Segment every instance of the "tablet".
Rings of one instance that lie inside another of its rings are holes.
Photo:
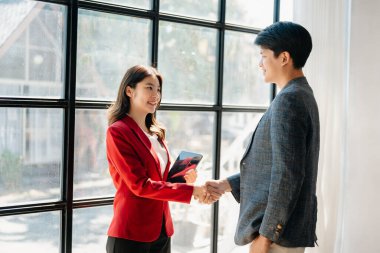
[[[191,170],[196,168],[203,156],[202,154],[186,151],[181,151],[170,170],[168,175],[168,179],[167,181],[175,183],[185,183],[184,175],[185,175],[187,171]]]

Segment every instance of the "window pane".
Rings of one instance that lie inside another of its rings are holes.
[[[170,103],[215,104],[216,78],[217,69],[216,58],[217,30],[214,29],[166,22],[160,22],[158,67],[164,76],[163,93],[163,102]]]
[[[62,163],[63,109],[42,109],[28,108],[24,109],[10,108],[0,108],[0,206],[24,202],[32,202],[44,200],[56,200],[60,199],[60,175]]]
[[[222,124],[221,161],[220,177],[224,178],[239,172],[240,170],[240,162],[245,151],[251,139],[252,134],[262,115],[261,113],[223,113]],[[235,244],[233,239],[239,214],[239,205],[230,193],[227,194],[223,195],[219,201],[219,219],[218,242],[218,252],[223,253],[228,253],[232,252],[237,253],[249,252],[247,247],[239,247]],[[230,217],[227,219],[223,218],[225,217]]]
[[[29,253],[60,253],[60,212],[56,211],[54,212],[50,212],[30,214],[23,215],[5,216],[0,217],[0,247],[2,253],[28,252]]]
[[[226,23],[230,23],[258,28],[264,28],[269,25],[273,22],[274,4],[273,0],[269,1],[255,0],[226,0]]]
[[[238,32],[226,31],[225,35],[224,72],[223,95],[223,104],[234,105],[245,105],[249,106],[256,105],[269,105],[270,99],[270,84],[264,83],[262,72],[259,68],[260,54],[260,48],[253,43],[255,38],[254,35]]]
[[[172,159],[175,159],[181,150],[185,150],[192,151],[203,154],[203,159],[197,168],[198,174],[197,183],[203,183],[212,177],[212,168],[214,167],[213,156],[214,128],[215,114],[208,112],[180,112],[158,111],[157,118],[167,129],[167,140]],[[172,241],[172,253],[189,252],[209,252],[211,239],[211,205],[199,205],[194,199],[190,205],[172,202],[170,205],[175,228],[175,232]]]
[[[98,1],[120,5],[131,7],[141,8],[146,9],[151,9],[152,4],[151,1],[153,0],[98,0]]]
[[[112,217],[113,213],[113,209],[112,205],[108,206],[105,206],[89,208],[73,209],[73,231],[72,242],[73,246],[72,251],[74,253],[104,253],[106,245],[108,228],[111,222]]]
[[[180,1],[176,0],[160,0],[160,11],[174,14],[184,16],[194,17],[197,18],[213,20],[218,20],[219,0],[184,0]]]
[[[74,198],[85,198],[94,197],[113,196],[115,191],[111,178],[108,171],[108,165],[106,157],[105,139],[105,135],[107,127],[107,123],[106,110],[77,110],[76,113],[75,139],[74,172]]]
[[[140,64],[150,65],[151,43],[151,20],[145,19],[123,16],[84,10],[79,10],[78,31],[77,81],[77,97],[104,100],[114,100],[121,80],[126,70],[133,65]]]
[[[5,97],[50,97],[59,98],[63,97],[64,68],[65,62],[66,7],[59,5],[34,1],[18,0],[12,1],[0,1],[0,96]]]

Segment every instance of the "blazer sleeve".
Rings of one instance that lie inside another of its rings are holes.
[[[107,149],[107,157],[109,161],[114,167],[131,192],[137,196],[165,201],[173,201],[187,203],[191,201],[193,190],[193,186],[185,184],[175,183],[171,183],[163,181],[155,181],[148,177],[147,168],[144,167],[140,160],[137,153],[133,147],[133,144],[126,138],[125,134],[121,134],[122,130],[116,127],[109,127],[107,131],[106,143]]]
[[[227,180],[230,185],[232,190],[231,192],[233,196],[238,203],[240,203],[240,173],[233,175],[229,177],[227,177]]]
[[[306,107],[301,97],[294,94],[289,94],[285,93],[278,96],[276,103],[273,105],[271,118],[270,131],[272,150],[272,159],[271,180],[267,205],[259,233],[274,242],[277,242],[285,228],[288,220],[296,205],[303,182],[305,173],[306,144],[308,115]]]

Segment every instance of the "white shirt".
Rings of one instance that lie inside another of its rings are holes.
[[[163,177],[167,163],[168,163],[168,158],[166,150],[161,144],[158,140],[158,136],[155,134],[151,135],[143,131],[149,139],[152,145],[154,150],[156,153],[160,163],[161,174],[162,176]]]

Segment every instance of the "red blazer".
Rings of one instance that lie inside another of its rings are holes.
[[[191,199],[194,187],[186,184],[172,183],[166,182],[170,164],[169,153],[165,142],[162,141],[168,155],[168,163],[162,178],[159,161],[149,139],[133,119],[127,116],[109,126],[106,139],[107,155],[109,166],[109,170],[116,188],[116,192],[114,200],[114,215],[108,231],[109,236],[144,242],[150,242],[155,240],[159,237],[162,226],[163,217],[165,217],[166,224],[165,224],[167,235],[171,236],[174,231],[168,203],[170,201],[189,203]]]

